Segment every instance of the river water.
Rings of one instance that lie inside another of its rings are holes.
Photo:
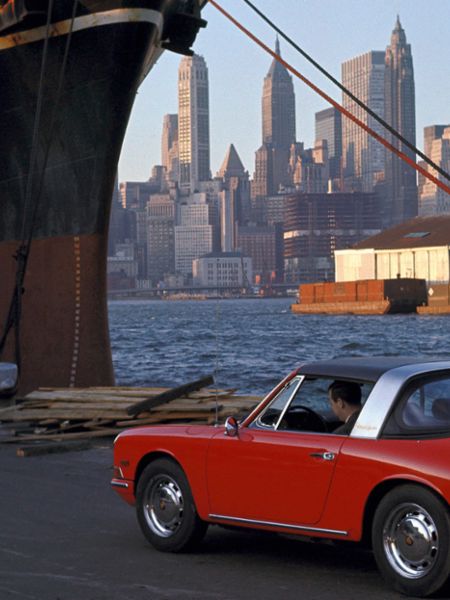
[[[212,373],[219,388],[236,388],[238,393],[262,394],[268,391],[283,377],[302,361],[343,356],[382,355],[402,355],[450,357],[450,316],[390,315],[381,316],[331,315],[293,315],[290,310],[291,299],[244,299],[240,300],[168,301],[114,301],[109,303],[110,335],[117,385],[174,387]]]

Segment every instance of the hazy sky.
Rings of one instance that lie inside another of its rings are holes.
[[[252,0],[254,4],[303,49],[340,81],[341,62],[371,50],[386,50],[398,14],[412,49],[415,73],[417,144],[423,150],[423,126],[450,122],[450,0]],[[208,22],[207,28],[200,31],[194,46],[195,52],[205,58],[209,73],[211,168],[213,177],[220,167],[229,144],[234,144],[246,169],[253,177],[255,152],[261,143],[261,100],[263,80],[273,59],[242,33],[211,5],[207,5],[202,14]],[[166,51],[141,85],[128,127],[119,164],[119,181],[148,179],[152,165],[161,163],[161,133],[164,113],[177,113],[177,72],[181,56]],[[314,114],[329,105],[295,77],[297,140],[309,147],[314,144]],[[223,7],[273,49],[276,34],[241,0],[217,0]],[[340,103],[342,98],[340,90],[331,84],[285,41],[281,39],[281,55],[293,66]]]

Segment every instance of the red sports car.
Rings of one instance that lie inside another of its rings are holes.
[[[124,431],[115,439],[113,487],[123,499],[136,507],[138,520],[145,536],[157,550],[177,552],[190,548],[203,537],[209,524],[233,525],[315,537],[371,543],[380,572],[395,589],[408,595],[426,596],[441,590],[450,577],[450,361],[395,357],[363,357],[304,363],[286,378],[240,423],[230,416],[224,426],[170,425],[149,426]]]

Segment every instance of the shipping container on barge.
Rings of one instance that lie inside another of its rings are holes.
[[[298,302],[291,305],[292,312],[296,314],[346,314],[377,315],[416,312],[418,307],[427,305],[427,291],[425,279],[397,278],[396,279],[374,280],[364,280],[340,282],[330,282],[303,284],[299,285],[299,295]]]

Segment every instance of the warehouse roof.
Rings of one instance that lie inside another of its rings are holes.
[[[352,249],[400,249],[426,247],[443,246],[450,245],[450,214],[441,214],[443,215],[428,217],[417,217],[370,237],[352,246]]]

